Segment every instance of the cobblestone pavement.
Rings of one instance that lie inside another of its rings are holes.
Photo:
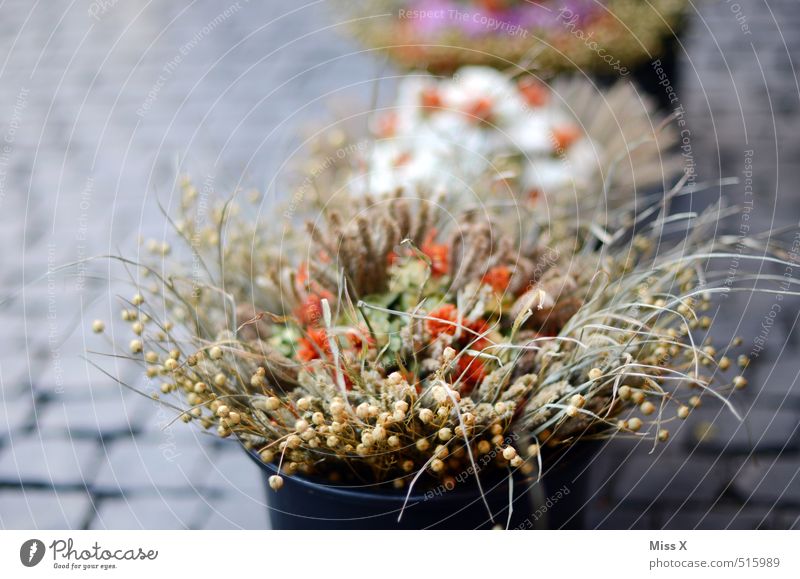
[[[266,524],[263,489],[257,468],[238,450],[185,426],[168,426],[172,417],[149,401],[119,387],[82,358],[86,350],[110,351],[110,344],[86,331],[93,318],[116,319],[117,291],[104,280],[125,277],[125,272],[104,263],[53,273],[61,264],[134,246],[136,235],[160,239],[166,232],[155,198],[168,206],[175,174],[188,171],[222,190],[271,182],[307,124],[333,118],[331,108],[369,105],[374,76],[391,72],[380,59],[361,50],[340,33],[342,17],[324,3],[175,1],[155,3],[82,1],[56,4],[11,0],[0,4],[0,243],[0,295],[19,294],[0,314],[0,528],[263,528]],[[800,528],[800,425],[796,324],[797,308],[786,305],[768,340],[771,346],[747,371],[752,387],[737,400],[748,421],[744,427],[710,403],[651,456],[651,448],[616,439],[604,447],[591,466],[593,497],[584,509],[591,527]],[[794,0],[742,1],[736,7],[725,1],[702,3],[684,35],[677,92],[691,122],[691,158],[703,179],[743,174],[749,155],[755,174],[754,226],[797,225],[800,138],[797,88],[792,59],[800,53],[800,16]],[[752,345],[774,302],[744,297],[726,303],[718,321],[722,335],[739,333]],[[131,383],[138,379],[134,369],[105,358],[106,370]],[[746,201],[742,185],[727,190],[735,202]]]

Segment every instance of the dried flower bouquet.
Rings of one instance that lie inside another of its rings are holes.
[[[762,285],[766,291],[789,292],[791,279],[729,274],[727,263],[786,259],[786,250],[773,246],[774,258],[765,258],[755,242],[712,237],[718,214],[666,218],[663,203],[628,221],[629,227],[596,235],[597,227],[553,244],[522,226],[515,228],[474,212],[459,215],[438,211],[436,200],[362,197],[350,214],[328,211],[302,235],[289,223],[283,236],[229,200],[207,214],[195,188],[188,180],[182,186],[181,216],[172,224],[189,251],[168,264],[159,247],[138,292],[122,311],[134,334],[130,355],[145,365],[148,377],[161,382],[159,397],[182,419],[236,440],[277,470],[268,482],[277,491],[287,476],[301,475],[336,483],[385,484],[412,492],[471,468],[486,476],[514,471],[533,477],[540,475],[549,457],[584,440],[620,435],[666,441],[672,424],[687,418],[706,396],[730,405],[725,392],[745,384],[744,377],[724,378],[735,343],[712,345],[704,335],[711,321],[702,314],[716,294]],[[689,232],[670,241],[668,231],[678,226]],[[475,469],[478,458],[493,457],[483,469]]]
[[[434,73],[450,73],[460,66],[472,64],[502,67],[529,59],[537,70],[555,72],[570,70],[591,70],[625,75],[636,64],[661,52],[665,39],[674,35],[681,24],[681,16],[687,5],[686,0],[654,0],[647,2],[636,0],[548,0],[542,1],[514,0],[380,0],[367,3],[342,1],[341,5],[353,15],[352,31],[366,46],[384,51],[401,67],[412,69],[426,68]]]
[[[401,78],[394,103],[376,110],[372,118],[372,134],[365,137],[355,127],[344,125],[313,141],[315,155],[309,179],[322,194],[346,190],[358,195],[387,196],[402,188],[406,195],[430,196],[431,192],[442,194],[456,204],[534,204],[547,222],[574,223],[611,215],[624,215],[644,192],[661,192],[680,169],[680,160],[675,151],[676,133],[663,115],[654,112],[651,104],[628,83],[621,82],[607,90],[600,90],[585,78],[561,79],[549,86],[531,74],[475,66],[459,69],[454,76],[442,78],[421,74]]]

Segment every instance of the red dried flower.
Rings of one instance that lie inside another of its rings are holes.
[[[487,374],[484,361],[479,358],[464,354],[458,360],[456,365],[458,374],[467,388],[462,390],[463,393],[468,393],[473,387],[478,385],[485,378]]]

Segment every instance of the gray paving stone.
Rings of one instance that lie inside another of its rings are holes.
[[[106,493],[120,493],[125,494],[135,491],[155,492],[166,489],[183,489],[190,493],[192,488],[202,487],[208,479],[210,466],[214,461],[215,448],[210,445],[203,445],[190,441],[167,440],[148,436],[139,438],[121,438],[108,444],[108,455],[92,485],[95,490]]]
[[[68,398],[52,400],[43,404],[36,417],[36,423],[40,431],[52,435],[92,436],[96,437],[117,435],[136,431],[147,413],[151,410],[153,402],[136,394],[117,391],[118,397],[102,398],[97,400]]]
[[[0,378],[0,442],[4,439],[10,438],[12,434],[21,432],[25,428],[32,424],[33,416],[33,400],[31,395],[17,390],[6,389],[4,386],[4,381]]]
[[[705,411],[699,412],[694,416],[697,426],[694,430],[694,438],[692,445],[696,444],[699,452],[705,452],[715,455],[724,452],[728,455],[758,453],[777,453],[797,450],[800,446],[800,414],[790,408],[785,408],[780,411],[760,409],[754,410],[745,415],[745,422],[741,423],[722,414],[717,418],[715,414]]]
[[[770,504],[775,504],[779,507],[790,505],[800,512],[800,462],[796,455],[785,455],[774,460],[767,458],[749,461],[736,478],[734,486],[741,496],[755,502]]]
[[[195,496],[137,496],[133,495],[116,498],[108,498],[100,501],[95,515],[89,525],[89,529],[124,529],[131,530],[142,529],[155,530],[186,529],[197,528],[202,514],[200,508],[204,503]]]
[[[264,496],[264,490],[262,487],[260,495],[246,496],[240,493],[227,493],[220,499],[210,501],[208,506],[209,516],[202,525],[204,529],[222,530],[231,529],[240,529],[263,530],[270,528],[268,510]]]
[[[21,436],[12,436],[10,445],[0,455],[0,482],[16,484],[45,484],[66,487],[79,487],[89,484],[96,470],[100,452],[98,444],[91,440],[56,438],[45,435],[40,437],[38,431]]]
[[[74,347],[70,347],[71,352],[54,351],[46,353],[44,364],[38,365],[40,370],[34,380],[34,389],[37,393],[56,398],[80,400],[119,396],[120,386],[113,380],[98,370],[85,359],[79,357],[79,355],[87,356],[85,352],[76,352]],[[132,367],[127,369],[129,373],[133,371]]]
[[[38,433],[34,432],[21,437],[13,436],[11,445],[0,452],[0,482],[14,484],[39,484],[80,487],[90,483],[101,456],[100,448],[97,442],[90,440],[46,437],[41,438]]]
[[[246,455],[245,451],[236,444],[226,444],[220,448],[217,458],[211,466],[211,471],[206,486],[228,494],[238,494],[250,498],[255,497],[263,502],[263,497],[265,485],[261,469]]]
[[[587,529],[608,530],[641,530],[654,528],[654,513],[641,505],[609,504],[599,502],[587,510],[587,517],[586,521]]]
[[[732,480],[735,471],[730,459],[721,458],[716,463],[710,457],[661,457],[657,459],[645,455],[634,457],[626,461],[622,470],[614,482],[613,495],[615,500],[624,502],[680,504],[686,501],[712,501],[719,497]]]
[[[746,505],[741,508],[737,507],[719,506],[709,509],[702,509],[695,506],[681,509],[677,514],[668,514],[662,526],[663,529],[680,530],[694,529],[703,530],[749,530],[778,528],[779,524],[769,508],[752,505]]]
[[[13,529],[80,529],[92,510],[92,499],[87,492],[65,491],[55,491],[47,489],[18,489],[0,488],[0,528],[8,530]]]

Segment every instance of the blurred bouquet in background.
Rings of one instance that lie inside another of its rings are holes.
[[[546,0],[381,0],[374,2],[341,2],[342,6],[356,18],[352,26],[355,35],[369,47],[385,51],[404,69],[425,69],[437,73],[450,73],[462,65],[479,64],[503,68],[516,63],[533,62],[535,70],[542,72],[577,70],[626,76],[635,65],[662,52],[665,42],[676,35],[687,2],[682,0]]]
[[[470,204],[510,207],[518,203],[536,206],[548,224],[567,224],[621,217],[648,194],[662,192],[680,171],[680,157],[675,151],[676,134],[667,117],[655,111],[650,100],[624,81],[602,90],[583,78],[563,78],[548,84],[532,74],[513,70],[504,72],[488,67],[470,66],[459,69],[452,77],[436,77],[423,73],[404,76],[391,103],[374,110],[367,135],[361,123],[341,124],[334,139],[324,131],[312,141],[315,158],[309,176],[324,205],[340,192],[347,191],[347,195],[381,197],[403,190],[405,196],[446,197],[464,207]]]

